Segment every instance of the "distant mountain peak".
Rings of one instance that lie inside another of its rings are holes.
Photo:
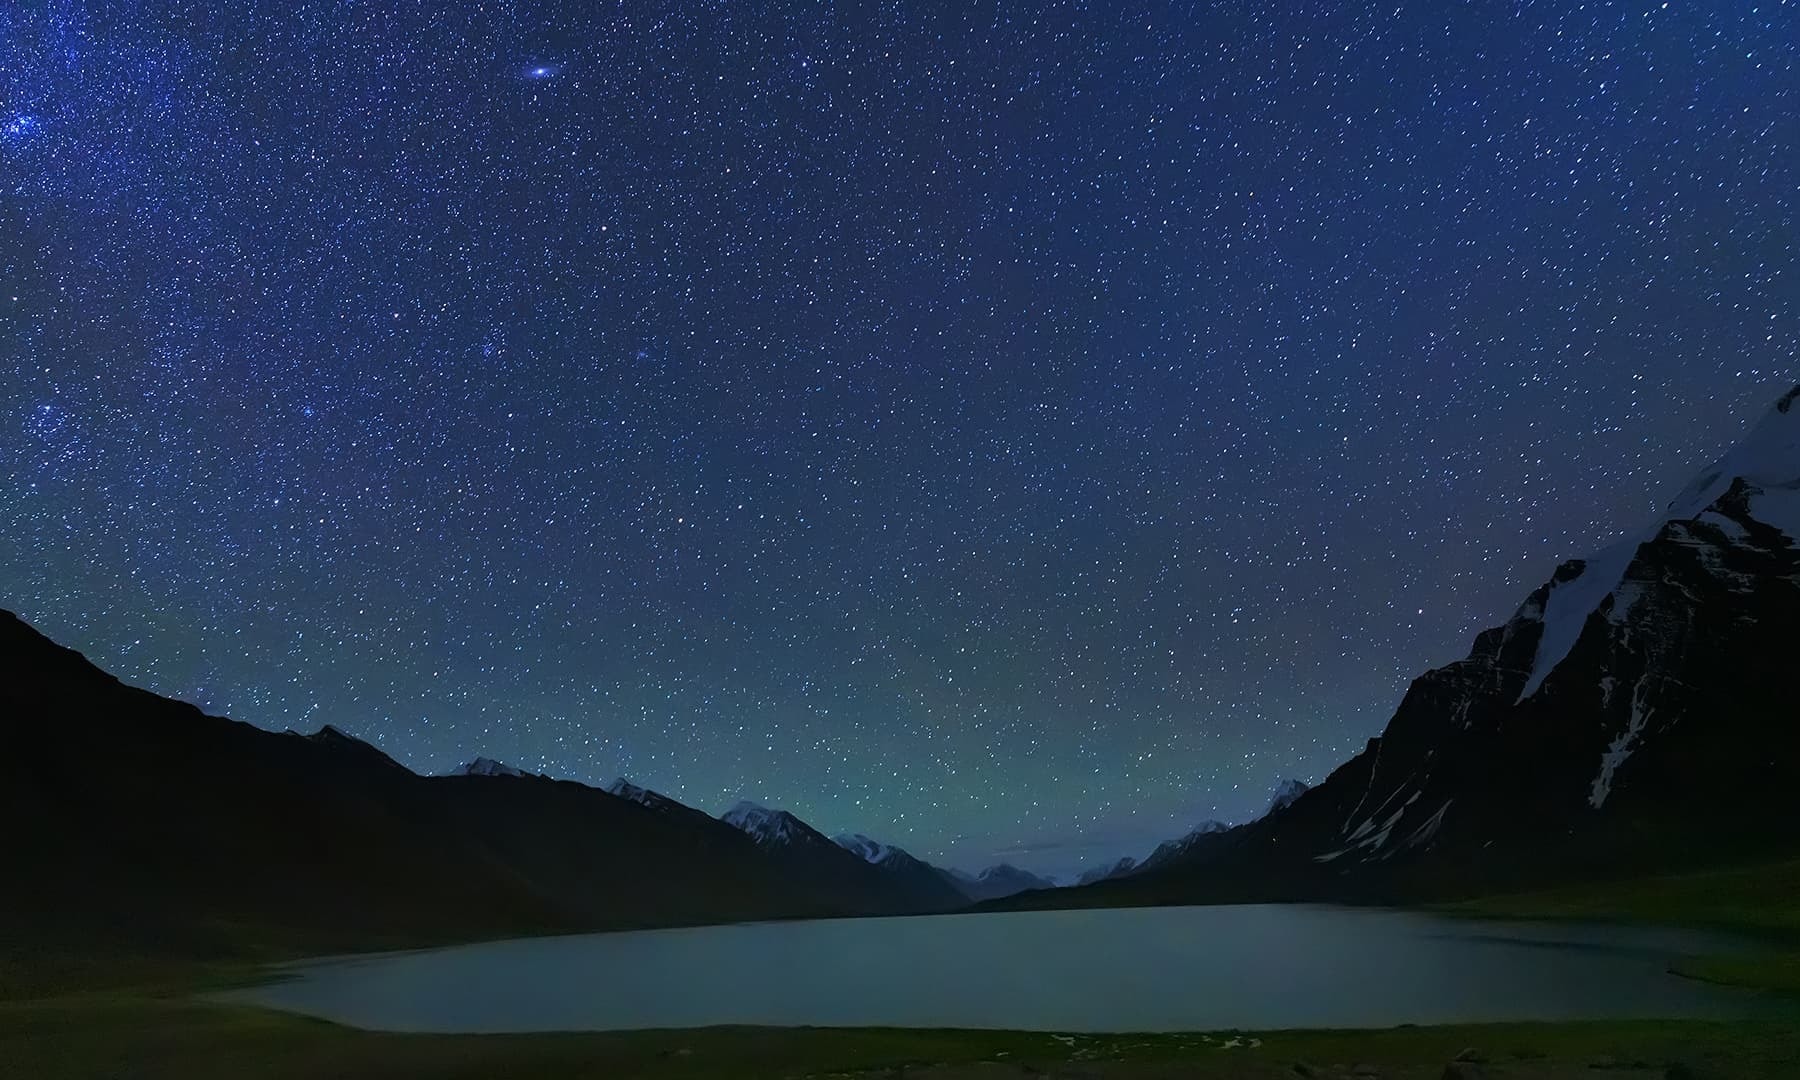
[[[1137,860],[1129,855],[1111,862],[1091,868],[1079,874],[1076,881],[1076,885],[1087,885],[1126,875],[1138,866]]]
[[[1051,889],[1056,887],[1054,882],[1005,862],[987,867],[975,875],[953,870],[951,874],[971,900],[980,901],[1000,898],[1031,890]]]

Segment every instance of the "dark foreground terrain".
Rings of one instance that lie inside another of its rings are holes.
[[[1289,1032],[1132,1036],[1086,1036],[1005,1032],[739,1028],[590,1034],[451,1036],[370,1033],[259,1010],[203,1003],[182,995],[112,993],[0,1005],[0,1058],[6,1075],[42,1078],[130,1077],[139,1080],[302,1078],[705,1078],[866,1077],[899,1078],[1265,1078],[1328,1077],[1401,1080],[1478,1077],[1542,1080],[1645,1080],[1682,1077],[1788,1080],[1800,1067],[1800,1022],[1537,1024],[1394,1029],[1376,1032]]]

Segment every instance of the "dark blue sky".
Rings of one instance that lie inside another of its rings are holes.
[[[593,782],[622,774],[714,811],[744,795],[973,866],[1000,855],[1049,871],[1150,845],[1207,817],[1251,814],[1284,776],[1319,777],[1381,727],[1410,676],[1460,654],[1556,564],[1642,517],[1795,377],[1800,12],[1794,3],[1010,4],[32,2],[0,8],[0,601],[124,677],[266,727],[340,725],[426,772],[481,754]]]

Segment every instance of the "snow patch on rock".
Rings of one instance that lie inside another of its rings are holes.
[[[1601,757],[1600,768],[1590,787],[1588,802],[1595,809],[1600,809],[1610,795],[1617,770],[1631,755],[1654,710],[1645,704],[1649,679],[1647,675],[1634,686],[1630,720],[1625,731],[1615,738]]]

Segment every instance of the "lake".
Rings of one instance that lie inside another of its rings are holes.
[[[336,958],[288,965],[285,979],[232,995],[244,1000],[366,1028],[426,1032],[507,1032],[694,1027],[719,1024],[1010,1028],[1076,1032],[1358,1027],[1534,1019],[1743,1016],[1757,1009],[1755,996],[1668,975],[1667,961],[1680,954],[1732,950],[1735,943],[1708,935],[1658,929],[1469,921],[1411,912],[1304,905],[1251,905],[1037,912],[767,923],[502,941],[423,951]]]

